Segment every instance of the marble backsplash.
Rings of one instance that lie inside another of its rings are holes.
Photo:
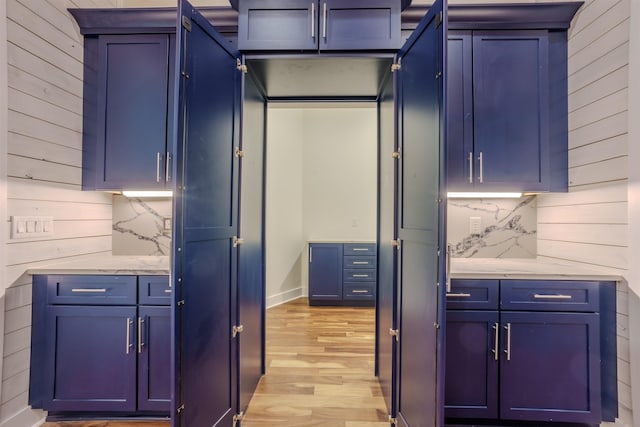
[[[453,257],[476,258],[535,258],[537,253],[537,201],[535,196],[526,196],[519,199],[450,199],[448,203],[448,223],[447,227],[448,243],[453,245]],[[481,222],[480,234],[470,234],[470,217],[479,217]]]
[[[171,248],[171,230],[164,228],[166,218],[171,218],[172,212],[172,198],[129,198],[119,195],[113,195],[113,216],[112,251],[113,255],[169,255]]]

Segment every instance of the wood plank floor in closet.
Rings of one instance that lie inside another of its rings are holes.
[[[267,310],[267,371],[260,383],[249,405],[242,427],[388,427],[388,414],[377,380],[374,376],[374,309],[354,307],[309,307],[307,299],[299,299]],[[76,423],[45,423],[43,427],[167,427],[170,423],[116,422],[95,421]]]

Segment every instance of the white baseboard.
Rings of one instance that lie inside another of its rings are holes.
[[[302,287],[298,287],[284,292],[269,296],[266,299],[266,307],[267,309],[287,302],[304,296]]]
[[[25,407],[24,409],[9,418],[5,420],[0,423],[0,427],[24,427],[29,426],[34,427],[41,426],[44,422],[46,418],[46,412],[39,410],[32,409],[31,407]]]

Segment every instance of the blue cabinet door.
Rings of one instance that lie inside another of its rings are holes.
[[[477,189],[483,186],[492,190],[544,190],[548,187],[549,167],[549,115],[548,36],[546,31],[474,31],[473,36],[473,63],[474,145],[477,182]]]
[[[138,359],[138,411],[145,411],[170,413],[171,393],[171,306],[139,306],[138,313],[137,347]]]
[[[471,31],[449,31],[448,36],[447,67],[447,191],[454,191],[468,190],[473,188],[475,180],[473,133],[472,62],[472,36]]]
[[[443,424],[444,317],[444,286],[445,266],[443,253],[446,242],[444,227],[444,204],[438,202],[443,199],[444,172],[445,90],[440,76],[445,65],[447,9],[446,1],[436,1],[400,52],[401,68],[396,74],[397,81],[399,145],[400,153],[397,197],[399,218],[400,259],[398,263],[398,303],[399,349],[397,375],[397,419],[400,426],[439,426]]]
[[[89,411],[134,412],[136,408],[136,369],[137,361],[135,344],[137,339],[136,330],[136,306],[47,306],[46,321],[47,332],[45,340],[45,347],[49,353],[45,360],[49,365],[45,372],[45,389],[48,390],[43,401],[43,407],[50,411],[71,411],[78,412]]]
[[[319,0],[319,46],[320,50],[395,50],[401,47],[400,15],[401,11],[400,0]]]
[[[243,75],[237,68],[238,53],[229,51],[228,44],[203,17],[185,0],[179,3],[177,34],[179,82],[178,89],[179,108],[175,112],[177,127],[176,191],[173,198],[175,230],[173,241],[175,344],[174,400],[172,411],[172,426],[230,426],[237,409],[238,338],[231,331],[237,319],[237,240],[233,237],[238,235],[238,158],[233,154],[239,143],[240,87]]]
[[[166,168],[167,162],[168,109],[171,93],[169,86],[172,76],[173,41],[167,34],[143,34],[139,35],[114,35],[100,36],[98,42],[98,81],[97,116],[93,122],[85,121],[85,132],[83,170],[83,184],[86,189],[116,190],[127,189],[163,189],[168,176]],[[87,135],[95,135],[95,140]]]
[[[445,416],[455,418],[473,418],[494,419],[498,417],[498,375],[499,353],[498,343],[499,335],[499,315],[497,311],[466,311],[447,310],[446,335],[445,408]]]
[[[318,5],[317,0],[243,0],[239,2],[238,31],[238,48],[244,51],[267,50],[318,50]]]
[[[394,79],[388,75],[383,84],[381,94],[378,100],[379,144],[378,163],[378,260],[378,269],[376,323],[376,348],[377,374],[383,396],[390,414],[395,413],[393,395],[394,383],[394,371],[396,352],[396,341],[388,332],[397,329],[396,323],[397,267],[397,251],[391,242],[396,239],[397,209],[395,195],[397,191],[397,163],[389,153],[397,151],[395,131]]]
[[[597,313],[527,312],[501,312],[502,335],[502,352],[500,364],[500,418],[507,420],[549,421],[597,424],[601,421],[600,390],[600,376],[599,319]]]
[[[342,300],[342,294],[343,270],[342,266],[343,256],[343,244],[334,243],[311,243],[309,246],[309,297],[310,303],[326,301],[338,301]]]

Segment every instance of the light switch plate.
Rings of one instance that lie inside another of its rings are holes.
[[[482,224],[481,217],[470,217],[469,220],[469,231],[471,235],[479,235],[481,234]]]
[[[11,216],[11,239],[32,239],[53,236],[53,217],[49,216]]]

